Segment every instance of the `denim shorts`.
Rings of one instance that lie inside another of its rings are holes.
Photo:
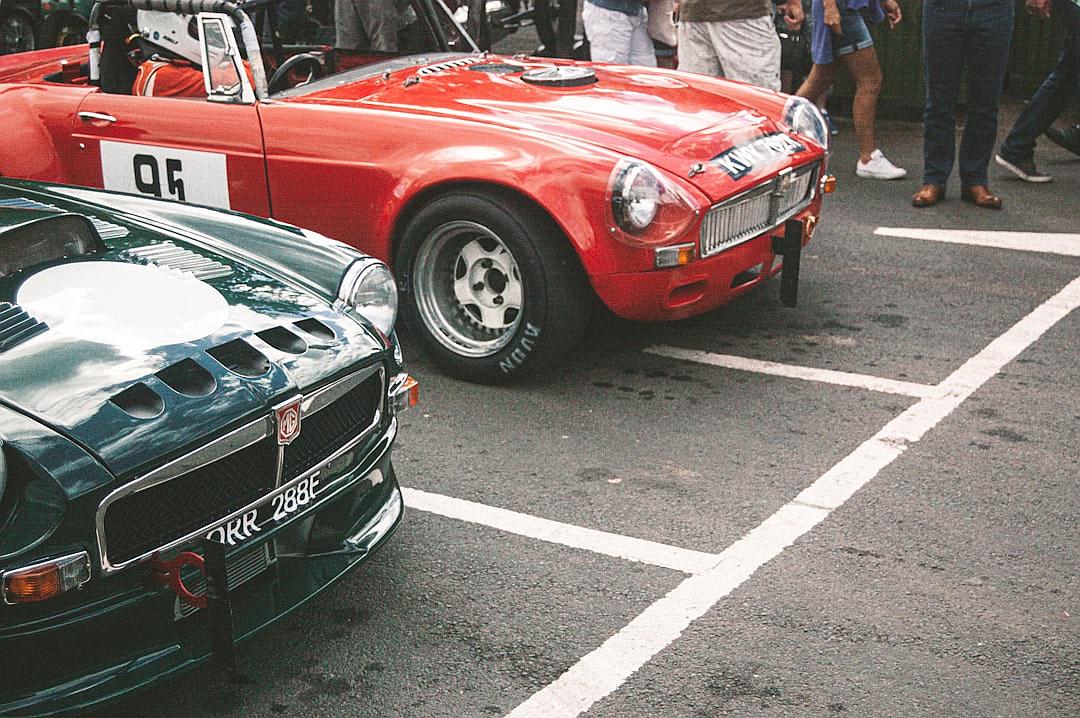
[[[841,16],[841,35],[832,34],[833,54],[835,58],[852,53],[857,50],[865,49],[873,46],[874,42],[869,30],[868,11],[864,10],[851,10],[842,5],[838,8]]]

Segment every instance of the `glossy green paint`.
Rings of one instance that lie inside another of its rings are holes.
[[[141,688],[205,661],[210,651],[205,623],[197,617],[172,622],[173,594],[146,586],[138,568],[104,576],[96,553],[95,514],[104,496],[143,472],[183,454],[230,429],[265,415],[285,398],[318,386],[375,360],[392,376],[402,369],[393,358],[395,346],[371,327],[334,307],[338,284],[347,268],[363,255],[344,245],[275,222],[201,208],[82,189],[0,180],[0,244],[9,229],[56,214],[76,213],[106,224],[112,231],[102,252],[39,264],[0,278],[0,302],[17,302],[21,287],[37,274],[53,268],[77,269],[92,277],[107,264],[140,264],[130,252],[167,241],[229,267],[229,275],[205,279],[228,308],[223,322],[209,334],[141,350],[77,336],[64,321],[0,354],[0,447],[7,461],[7,486],[0,499],[0,572],[76,551],[89,551],[95,575],[85,587],[40,603],[0,607],[0,715],[44,715],[93,705]],[[342,478],[339,490],[258,537],[260,541],[330,542],[316,547],[323,558],[279,559],[273,570],[253,581],[235,611],[238,638],[246,636],[300,606],[369,555],[392,531],[400,512],[370,546],[342,550],[342,541],[400,497],[389,456],[397,421],[389,414],[378,432],[354,451],[355,461],[326,472]],[[268,351],[269,369],[257,376],[242,376],[209,358],[206,350],[232,340],[313,317],[334,332],[333,340],[302,334],[306,347],[300,354]],[[169,390],[154,373],[183,359],[193,359],[214,378],[214,389],[208,396],[185,396]],[[139,419],[119,409],[110,399],[137,381],[146,383],[166,398],[161,415]],[[364,478],[377,467],[387,479],[376,486]],[[38,208],[4,208],[12,199]]]

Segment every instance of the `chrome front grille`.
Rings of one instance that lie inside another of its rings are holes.
[[[381,424],[385,414],[386,379],[382,365],[371,365],[303,396],[300,433],[290,446],[279,445],[273,414],[264,416],[130,482],[105,497],[98,508],[96,519],[97,536],[103,572],[109,573],[199,539],[218,526],[269,500],[269,496],[301,480],[311,471],[325,465],[359,445]],[[327,435],[328,421],[335,433]]]
[[[707,257],[763,234],[785,221],[802,209],[813,199],[819,167],[818,162],[795,168],[789,169],[745,192],[710,208],[702,223],[699,244],[700,257]]]

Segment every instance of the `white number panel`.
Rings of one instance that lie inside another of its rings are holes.
[[[231,208],[225,154],[102,140],[100,147],[104,188],[114,190],[189,202],[227,209]]]

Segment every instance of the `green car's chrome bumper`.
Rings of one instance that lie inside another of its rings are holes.
[[[21,627],[0,642],[0,716],[43,716],[85,709],[149,686],[209,660],[212,646],[204,610],[177,620],[175,595],[166,589],[149,589],[105,603],[86,607],[75,616]],[[233,634],[241,641],[304,604],[370,556],[395,530],[403,514],[401,494],[391,463],[389,448],[396,426],[392,425],[364,462],[329,496],[241,550],[245,551],[270,542],[276,548],[271,566],[232,591]],[[371,476],[380,475],[383,480],[372,487]]]

